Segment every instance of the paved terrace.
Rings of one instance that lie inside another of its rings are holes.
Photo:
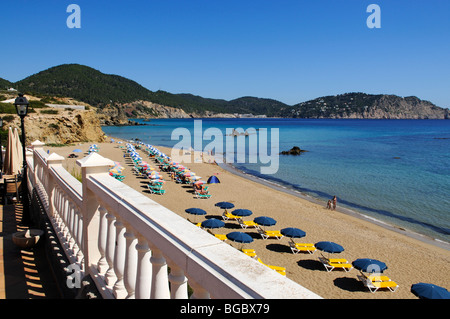
[[[15,245],[12,240],[12,234],[18,231],[26,230],[28,228],[19,225],[22,219],[22,207],[20,204],[12,205],[0,205],[0,299],[58,299],[62,297],[62,293],[56,283],[54,275],[45,250],[45,246],[41,243],[32,249],[26,250],[20,248]]]

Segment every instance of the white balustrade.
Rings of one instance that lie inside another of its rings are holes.
[[[280,275],[197,227],[178,215],[108,175],[108,169],[113,162],[95,152],[76,162],[82,170],[82,183],[69,174],[62,166],[64,158],[54,153],[50,155],[43,150],[43,143],[33,142],[33,156],[27,156],[29,173],[29,185],[34,188],[41,200],[53,228],[70,262],[79,266],[83,274],[92,278],[103,298],[132,299],[164,298],[183,299],[188,298],[188,285],[194,290],[191,298],[321,298],[287,278]]]

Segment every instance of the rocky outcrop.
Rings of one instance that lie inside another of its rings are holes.
[[[91,110],[87,111],[72,110],[72,111],[61,111],[57,114],[51,114],[31,113],[25,118],[26,140],[27,145],[35,140],[39,140],[47,144],[66,144],[84,142],[103,142],[105,139],[103,131],[101,129],[100,123],[95,111]],[[8,122],[6,126],[16,127],[20,130],[20,119],[15,115],[13,120]]]
[[[288,151],[283,151],[279,153],[282,155],[300,155],[308,151],[300,149],[298,146],[295,146]]]

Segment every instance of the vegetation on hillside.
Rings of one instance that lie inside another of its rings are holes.
[[[182,109],[187,113],[202,115],[207,112],[220,113],[232,113],[262,115],[274,117],[319,118],[344,117],[366,114],[376,108],[380,111],[389,113],[398,111],[395,107],[405,103],[413,108],[404,108],[400,111],[408,110],[411,114],[421,112],[427,116],[435,111],[439,118],[448,117],[448,111],[414,97],[401,98],[397,96],[375,95],[360,93],[349,93],[333,96],[327,96],[304,102],[291,106],[275,100],[255,97],[243,97],[229,101],[221,99],[212,99],[190,94],[174,94],[159,90],[154,92],[129,79],[116,75],[105,74],[88,66],[76,64],[64,64],[40,72],[15,83],[0,79],[0,88],[13,86],[21,92],[28,93],[42,98],[39,104],[32,105],[32,109],[41,107],[47,103],[52,103],[56,101],[54,97],[69,97],[84,102],[101,109],[108,105],[120,109],[121,105],[137,101],[146,101],[165,106],[169,106]],[[130,109],[125,115],[131,116],[138,111]],[[8,114],[12,112],[8,107],[0,105]],[[154,115],[153,110],[148,112],[149,117]]]

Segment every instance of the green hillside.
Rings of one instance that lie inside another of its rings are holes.
[[[115,102],[121,103],[133,101],[139,99],[147,99],[151,96],[151,92],[137,83],[121,76],[104,74],[97,70],[86,66],[75,64],[66,64],[50,68],[30,76],[20,81],[16,82],[16,86],[19,91],[32,93],[70,97],[96,106],[100,106],[108,103]]]
[[[2,78],[0,78],[0,90],[5,90],[11,87],[12,85],[12,83]]]
[[[412,118],[448,118],[449,109],[442,109],[427,101],[423,101],[415,97],[404,98],[393,95],[374,95],[362,93],[347,93],[339,95],[322,97],[290,106],[276,100],[246,96],[229,101],[221,99],[214,99],[188,94],[174,94],[164,91],[152,91],[131,80],[121,76],[106,74],[87,66],[76,64],[64,64],[47,69],[15,83],[0,78],[0,88],[13,86],[22,92],[36,95],[70,97],[97,107],[101,108],[109,104],[118,106],[122,104],[141,100],[182,109],[189,114],[194,113],[201,116],[207,111],[217,113],[232,113],[262,115],[273,117],[318,118]]]
[[[207,111],[222,113],[244,113],[276,115],[280,107],[285,107],[286,105],[275,100],[250,97],[244,97],[230,101],[206,98],[190,94],[174,94],[164,91],[150,91],[134,81],[117,75],[108,75],[89,67],[77,64],[65,64],[45,70],[19,81],[15,85],[20,91],[37,94],[52,95],[70,97],[100,107],[112,103],[125,103],[140,100],[145,100],[162,105],[180,108],[189,113],[196,112],[201,114]]]

